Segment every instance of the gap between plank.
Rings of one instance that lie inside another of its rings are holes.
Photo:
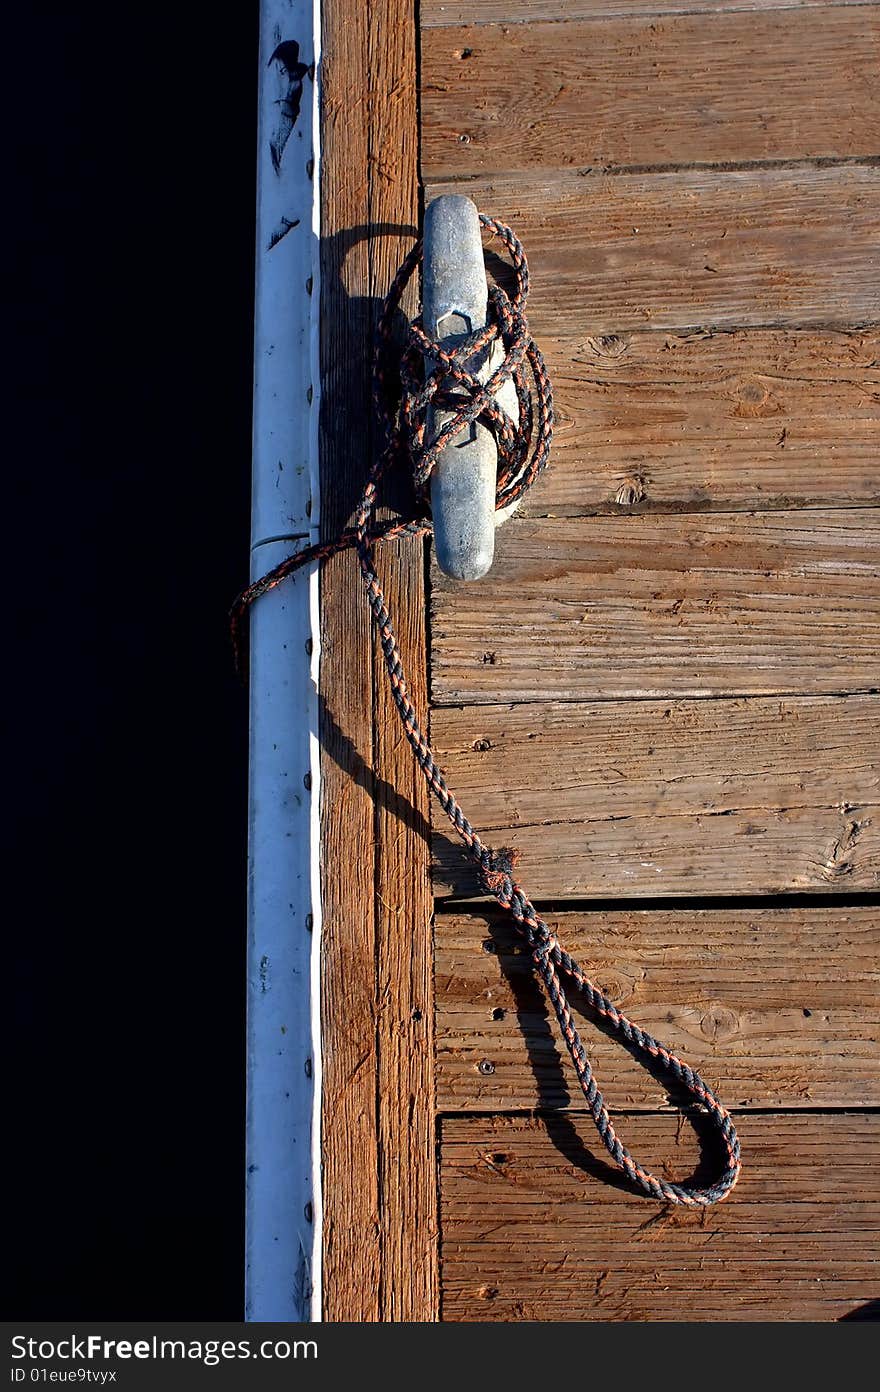
[[[880,694],[880,687],[855,687],[850,689],[829,691],[818,693],[800,693],[789,688],[754,691],[730,691],[722,693],[671,695],[667,691],[625,696],[596,694],[588,696],[578,695],[569,697],[555,696],[542,700],[472,701],[431,700],[431,709],[475,709],[482,713],[488,710],[518,708],[532,706],[545,707],[549,705],[582,705],[668,701],[678,704],[699,701],[740,701],[789,699],[797,701],[843,699],[853,696],[875,696]]]
[[[868,890],[843,893],[809,891],[764,895],[698,895],[691,898],[681,896],[631,897],[554,899],[533,901],[537,912],[548,915],[559,914],[628,912],[707,911],[741,910],[748,911],[802,909],[844,909],[880,906],[880,892]],[[487,912],[505,916],[501,908],[494,909],[492,899],[455,899],[445,896],[435,899],[435,917],[464,917],[471,915],[485,917]]]
[[[539,174],[550,179],[554,174],[568,174],[575,172],[585,179],[595,177],[638,176],[677,173],[730,173],[760,171],[782,171],[808,169],[830,169],[849,166],[872,168],[880,167],[880,156],[865,153],[858,155],[836,156],[813,156],[756,160],[676,161],[642,164],[613,164],[568,168],[554,165],[542,166],[538,169],[494,168],[490,171],[446,172],[435,174],[430,182],[449,184],[465,184],[473,182],[484,182],[488,178],[521,175],[525,179]]]
[[[744,1108],[732,1104],[724,1109],[732,1115],[752,1117],[761,1116],[790,1116],[797,1119],[823,1115],[880,1115],[880,1106],[828,1105],[795,1108],[787,1106]],[[437,1113],[437,1120],[490,1120],[496,1117],[525,1118],[591,1117],[587,1108],[572,1107],[560,1108],[535,1108],[531,1109],[498,1107],[488,1110],[443,1111]],[[677,1115],[702,1115],[702,1109],[695,1105],[683,1104],[672,1109],[650,1108],[640,1109],[608,1107],[610,1114],[616,1118],[637,1119],[650,1116],[672,1118]]]

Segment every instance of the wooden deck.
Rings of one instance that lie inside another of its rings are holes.
[[[521,849],[520,877],[614,1001],[704,1072],[738,1114],[746,1168],[729,1203],[702,1215],[663,1214],[613,1183],[541,994],[498,915],[452,905],[478,888],[440,813],[435,820],[437,1088],[441,1130],[442,1315],[453,1320],[839,1319],[880,1296],[878,908],[859,898],[880,885],[880,415],[880,168],[878,6],[791,7],[625,3],[482,5],[480,25],[459,23],[473,7],[422,0],[422,170],[426,198],[457,189],[514,226],[529,250],[534,285],[529,315],[556,384],[559,422],[552,468],[498,539],[496,564],[487,580],[466,587],[431,575],[432,738],[454,789],[488,841]],[[686,1177],[699,1155],[691,1125],[674,1117],[660,1085],[585,1021],[599,1078],[635,1151],[669,1176]]]
[[[666,1213],[623,1189],[605,1161],[540,992],[438,813],[433,823],[434,977],[429,979],[426,807],[396,733],[343,560],[329,567],[324,696],[333,709],[327,834],[341,868],[331,869],[325,997],[328,1317],[467,1320],[833,1320],[870,1315],[880,1300],[880,972],[880,253],[880,5],[721,0],[488,0],[478,9],[455,0],[421,0],[419,36],[408,8],[390,1],[346,56],[386,122],[381,167],[369,152],[337,200],[329,230],[415,217],[415,69],[408,45],[420,42],[420,172],[425,199],[458,190],[515,227],[530,254],[530,320],[555,382],[559,426],[550,470],[499,536],[493,572],[475,585],[449,583],[432,567],[427,593],[412,545],[392,569],[402,645],[416,682],[429,661],[432,741],[470,819],[490,843],[520,849],[519,877],[563,939],[617,1003],[702,1071],[736,1114],[744,1149],[744,1176],[728,1203],[702,1214]],[[625,1142],[668,1177],[686,1178],[700,1158],[697,1136],[656,1082],[584,1020],[585,1038]],[[385,287],[402,242],[386,236],[345,286],[347,323],[360,285]],[[378,766],[377,816],[349,746]],[[351,835],[376,855],[352,891]],[[341,127],[327,167],[344,169]],[[437,1124],[439,1197],[430,1142]],[[375,75],[383,43],[390,71]]]

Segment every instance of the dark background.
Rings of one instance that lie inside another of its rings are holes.
[[[6,39],[6,80],[14,90],[6,143],[18,183],[5,205],[16,312],[7,323],[13,429],[7,436],[7,670],[16,700],[6,739],[10,908],[5,939],[12,957],[12,1087],[6,1089],[7,1220],[13,1289],[4,1313],[15,1318],[241,1318],[243,1301],[244,998],[247,705],[230,665],[225,610],[247,576],[258,16],[253,0],[246,6],[43,7]]]

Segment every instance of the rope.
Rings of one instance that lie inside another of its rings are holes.
[[[530,282],[524,250],[512,231],[498,220],[481,215],[482,225],[507,246],[516,276],[516,289],[511,299],[497,284],[490,289],[488,324],[450,350],[428,338],[418,318],[411,325],[402,356],[395,356],[392,329],[404,290],[421,261],[421,243],[417,243],[401,265],[386,299],[378,325],[373,380],[374,405],[385,436],[385,448],[373,465],[356,512],[354,525],[329,542],[303,548],[240,593],[230,613],[233,644],[240,665],[244,618],[252,603],[300,568],[352,547],[356,550],[393,697],[407,740],[428,785],[476,864],[481,885],[509,915],[530,949],[533,969],[546,990],[593,1121],[605,1148],[638,1193],[674,1205],[700,1209],[723,1200],[735,1186],[741,1170],[739,1141],[730,1115],[700,1075],[622,1013],[563,948],[514,877],[516,853],[484,845],[453,794],[422,731],[410,697],[396,637],[373,560],[373,543],[432,532],[426,494],[431,472],[445,444],[478,419],[494,430],[500,460],[495,508],[507,507],[522,496],[547,464],[553,424],[552,388],[541,354],[530,335],[524,311]],[[573,989],[608,1031],[616,1035],[643,1066],[678,1085],[704,1111],[720,1143],[719,1174],[712,1184],[677,1184],[656,1176],[637,1163],[617,1135],[571,1013],[566,990]],[[412,518],[380,523],[372,522],[379,482],[395,465],[409,464],[420,508]],[[492,399],[506,379],[514,382],[521,409],[516,427]],[[471,370],[499,340],[505,358],[484,385]],[[428,407],[441,407],[454,413],[435,437],[426,443]]]

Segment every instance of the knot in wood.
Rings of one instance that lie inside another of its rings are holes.
[[[741,1024],[739,1016],[731,1009],[717,1002],[713,1002],[701,1018],[700,1029],[705,1038],[714,1043],[728,1040],[740,1032]]]

